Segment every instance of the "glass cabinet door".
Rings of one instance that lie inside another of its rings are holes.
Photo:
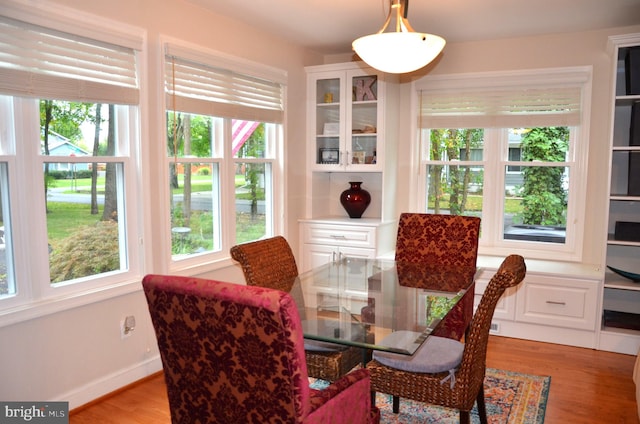
[[[317,73],[312,83],[313,106],[315,110],[313,135],[315,144],[314,167],[319,170],[334,171],[373,171],[378,170],[377,164],[381,161],[381,140],[379,133],[381,119],[378,105],[381,83],[377,75],[365,73],[360,69],[346,71]]]
[[[350,165],[358,166],[369,165],[376,165],[378,158],[378,81],[377,75],[351,75],[349,79],[348,89],[351,89],[350,98],[350,104],[348,121],[350,125],[350,134],[347,136],[349,140],[347,148]]]
[[[341,162],[341,136],[344,132],[344,125],[342,117],[341,98],[341,78],[331,78],[329,79],[318,79],[316,83],[316,137],[316,164],[333,165],[339,165]]]

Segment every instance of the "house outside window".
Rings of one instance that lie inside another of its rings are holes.
[[[250,74],[241,66],[233,66],[233,60],[228,60],[221,66],[219,54],[194,51],[169,43],[165,47],[165,78],[167,137],[167,168],[169,172],[171,256],[174,261],[202,261],[202,254],[215,256],[225,252],[234,244],[255,240],[272,235],[281,224],[279,219],[282,201],[281,181],[284,105],[284,73],[272,70],[259,70]]]
[[[505,254],[518,252],[542,259],[556,259],[579,260],[582,254],[580,245],[584,212],[577,207],[585,196],[583,185],[579,184],[586,172],[581,164],[586,163],[586,142],[582,139],[581,122],[585,122],[591,80],[589,67],[518,72],[504,74],[460,75],[423,78],[417,85],[419,104],[418,121],[421,158],[418,203],[425,212],[478,216],[482,218],[480,254]]]

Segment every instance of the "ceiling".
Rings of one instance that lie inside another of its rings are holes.
[[[416,31],[440,35],[450,42],[485,40],[602,29],[640,24],[640,0],[410,0],[408,11],[409,22]],[[388,13],[389,0],[186,0],[212,11],[241,21],[291,40],[303,46],[324,54],[347,53],[351,51],[351,43],[355,38],[379,31]]]

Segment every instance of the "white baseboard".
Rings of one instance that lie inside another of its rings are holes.
[[[111,374],[68,392],[61,395],[59,399],[52,399],[56,401],[69,401],[69,411],[74,409],[117,390],[136,381],[162,370],[162,363],[159,355],[155,356],[135,365]]]

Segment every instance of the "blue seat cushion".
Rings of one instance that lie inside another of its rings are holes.
[[[373,359],[389,367],[409,372],[424,373],[437,373],[454,370],[460,364],[464,349],[464,344],[456,340],[435,336],[429,336],[412,356],[381,351],[373,351]],[[391,338],[397,338],[404,339],[406,336],[404,331],[398,331],[391,334],[385,338],[385,344],[393,345]]]

